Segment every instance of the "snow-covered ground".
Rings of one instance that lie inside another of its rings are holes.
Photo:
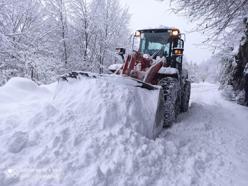
[[[84,79],[67,83],[38,86],[26,79],[14,78],[0,89],[0,186],[10,185],[29,186],[61,185],[65,186],[100,185],[162,185],[223,185],[227,186],[231,185],[244,186],[248,185],[248,108],[237,105],[222,98],[217,86],[213,84],[193,84],[190,111],[180,116],[172,128],[164,130],[156,140],[152,140],[144,136],[149,136],[149,123],[154,122],[154,114],[156,106],[154,96],[158,93],[126,86],[118,86],[118,81],[105,81],[93,79]]]

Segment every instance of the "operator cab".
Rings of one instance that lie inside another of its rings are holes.
[[[153,59],[160,57],[160,58],[165,57],[170,67],[178,68],[180,71],[182,67],[182,59],[184,47],[184,41],[185,40],[181,39],[181,34],[182,35],[178,29],[172,28],[163,28],[161,29],[148,29],[140,30],[136,31],[133,40],[133,50],[135,50],[143,54],[145,54],[149,56]]]

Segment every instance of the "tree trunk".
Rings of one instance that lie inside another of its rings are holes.
[[[64,13],[65,15],[64,3],[63,5],[63,0],[61,0],[60,3],[61,7],[60,8],[60,19],[62,27],[61,26],[62,31],[61,29],[62,36],[63,46],[63,56],[64,64],[67,65],[68,61],[67,45],[66,42],[66,19]]]

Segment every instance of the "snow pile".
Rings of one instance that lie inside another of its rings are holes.
[[[124,185],[132,179],[135,172],[138,166],[145,167],[150,166],[157,161],[150,157],[138,160],[133,160],[133,154],[145,156],[151,154],[147,149],[154,148],[155,159],[157,159],[157,153],[163,156],[164,147],[155,147],[147,137],[152,138],[154,120],[159,90],[149,90],[136,87],[137,82],[113,76],[114,77],[83,78],[66,82],[61,81],[57,84],[39,87],[31,81],[23,78],[13,78],[4,86],[0,88],[1,109],[0,118],[0,155],[0,185],[7,185],[15,183],[21,185],[42,185],[46,183],[56,184],[60,182],[64,185],[93,185],[110,183]],[[152,173],[144,171],[140,173],[148,176]],[[129,183],[140,182],[133,180]],[[122,178],[125,173],[126,177]]]
[[[154,106],[153,93],[145,89],[137,89],[135,81],[125,81],[116,77],[101,79],[85,78],[52,84],[47,86],[38,86],[29,80],[18,78],[13,79],[0,89],[0,186],[15,186],[32,185],[44,186],[53,185],[70,186],[95,185],[99,186],[108,185],[124,186],[129,185],[147,186],[152,185],[234,185],[246,186],[248,184],[247,177],[248,160],[247,131],[248,110],[238,105],[225,101],[217,90],[217,86],[210,84],[193,84],[190,112],[179,117],[178,123],[171,128],[163,131],[159,138],[152,140],[146,137],[147,133],[147,124],[153,120]]]
[[[83,118],[84,122],[94,126],[100,130],[104,130],[118,125],[133,129],[135,131],[149,138],[154,138],[156,132],[154,127],[159,95],[159,90],[150,90],[143,88],[138,88],[139,83],[130,79],[112,75],[114,76],[100,76],[96,78],[90,78],[82,77],[80,81],[72,79],[68,82],[60,81],[59,85],[56,91],[55,98],[55,104],[60,107],[71,111],[75,113],[80,114],[80,118]]]
[[[111,71],[115,71],[119,69],[124,65],[122,64],[112,64],[107,68]]]
[[[0,102],[9,103],[15,103],[20,101],[24,101],[25,99],[29,100],[32,99],[30,96],[34,98],[37,97],[43,98],[45,96],[49,94],[49,92],[46,88],[40,87],[39,87],[33,82],[27,79],[21,78],[13,78],[9,80],[7,84],[2,87],[1,86],[0,97]]]
[[[178,72],[179,74],[178,69],[170,67],[164,67],[160,68],[160,69],[158,73],[163,74],[170,74],[168,75],[178,74]]]

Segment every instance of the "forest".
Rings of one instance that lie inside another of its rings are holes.
[[[86,0],[0,0],[0,84],[4,83],[11,77],[19,76],[30,78],[38,82],[48,83],[54,81],[58,75],[74,70],[85,70],[95,72],[101,72],[112,61],[114,61],[114,51],[115,47],[126,45],[129,32],[127,28],[129,17],[127,9],[121,7],[117,0],[112,0],[104,1],[94,0],[90,1]]]

